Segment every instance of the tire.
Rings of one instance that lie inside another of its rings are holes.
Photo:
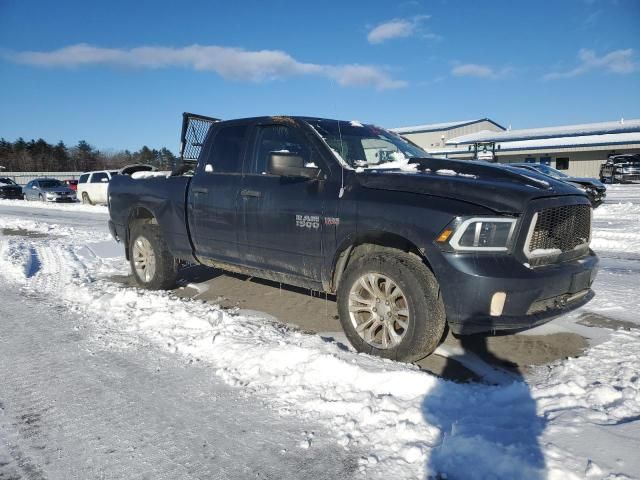
[[[424,358],[436,349],[444,334],[446,323],[446,316],[438,282],[433,274],[422,262],[419,258],[400,252],[388,252],[384,251],[358,257],[350,261],[338,286],[337,297],[339,317],[346,336],[357,351],[400,361],[411,362]],[[376,328],[366,328],[362,334],[358,333],[355,325],[362,327],[369,323],[373,325],[383,317],[387,319],[387,327],[383,327],[384,321],[379,321]],[[370,288],[372,283],[376,283],[381,297],[370,295],[372,289],[366,289],[360,281],[363,277]],[[380,298],[379,307],[372,307],[376,298]],[[384,296],[387,285],[391,288],[391,294]],[[400,290],[401,298],[397,298],[398,290],[394,289],[392,283]],[[388,333],[385,346],[385,328]],[[375,282],[367,281],[373,278]]]
[[[151,290],[167,290],[176,287],[177,269],[177,263],[168,248],[157,225],[137,223],[132,227],[129,238],[129,256],[132,273],[138,285]],[[149,253],[144,254],[145,250]]]
[[[82,203],[84,204],[93,205],[93,203],[90,198],[87,192],[83,192],[82,195]]]
[[[23,199],[24,201],[28,201],[28,198],[26,194],[23,194]]]

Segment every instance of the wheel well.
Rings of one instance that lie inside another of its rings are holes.
[[[377,232],[373,233],[369,233],[359,236],[352,242],[341,250],[335,257],[331,286],[330,291],[336,292],[343,273],[351,261],[356,258],[376,252],[385,251],[404,252],[408,254],[417,256],[427,267],[431,269],[430,265],[425,256],[417,246],[405,238],[399,235],[387,232]]]
[[[127,227],[125,233],[125,251],[127,260],[129,260],[129,246],[130,232],[133,227],[138,224],[157,224],[157,220],[153,214],[147,209],[143,207],[136,207],[131,210],[128,218]]]

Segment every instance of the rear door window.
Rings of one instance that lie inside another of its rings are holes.
[[[108,177],[106,172],[98,172],[92,174],[90,183],[101,183],[104,179],[108,180]]]
[[[83,183],[87,183],[87,182],[89,175],[90,174],[84,174],[80,176],[78,182],[79,184]]]

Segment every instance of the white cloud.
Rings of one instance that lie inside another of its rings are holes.
[[[371,29],[366,37],[370,44],[378,44],[391,39],[400,38],[404,38],[412,36],[418,33],[420,24],[431,17],[427,15],[419,15],[407,19],[397,18],[380,24]],[[431,33],[427,33],[422,36],[429,39],[440,39],[438,35]]]
[[[618,74],[629,74],[638,70],[638,65],[634,59],[634,49],[615,50],[600,57],[592,50],[586,49],[581,49],[578,54],[580,64],[576,67],[567,71],[557,72],[552,72],[544,75],[543,80],[551,80],[575,77],[596,70]]]
[[[464,76],[473,77],[495,79],[502,78],[511,73],[513,69],[509,67],[505,67],[498,69],[496,69],[490,66],[480,64],[468,63],[466,64],[459,64],[454,66],[451,71],[452,75],[459,77],[466,77]]]
[[[213,71],[225,79],[256,82],[301,75],[318,75],[334,80],[342,86],[365,86],[383,90],[403,87],[407,85],[405,81],[393,79],[384,69],[378,66],[353,64],[339,65],[317,64],[300,62],[287,53],[279,50],[266,50],[250,51],[239,48],[218,46],[194,45],[179,48],[171,47],[141,47],[126,49],[103,48],[85,44],[78,44],[46,52],[30,51],[11,53],[4,56],[15,62],[35,66],[50,67],[77,67],[91,65],[107,65],[152,68],[180,67],[203,71]]]

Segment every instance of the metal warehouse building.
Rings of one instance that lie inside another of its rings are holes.
[[[393,130],[419,145],[433,155],[458,159],[481,159],[506,163],[520,162],[543,163],[564,171],[570,175],[584,177],[597,177],[602,163],[612,154],[640,153],[640,120],[623,120],[608,122],[515,130],[507,130],[499,124],[487,118],[475,120],[397,128]]]

